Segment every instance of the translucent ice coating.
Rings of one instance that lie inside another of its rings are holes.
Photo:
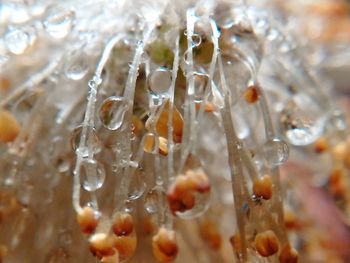
[[[305,62],[303,50],[277,20],[271,17],[269,12],[257,9],[240,1],[91,1],[71,1],[3,2],[4,16],[0,18],[0,168],[0,262],[27,262],[28,258],[37,262],[148,262],[277,262],[295,262],[308,252],[294,250],[300,240],[307,242],[299,232],[290,242],[286,228],[301,229],[304,225],[294,216],[296,204],[287,194],[288,185],[282,185],[279,170],[296,149],[305,154],[314,143],[318,143],[317,152],[331,152],[334,169],[330,178],[330,192],[345,202],[349,200],[347,192],[350,144],[346,140],[346,122],[317,77],[317,72]],[[290,211],[287,215],[282,203],[286,197]],[[20,22],[12,16],[18,12],[25,15]],[[344,216],[349,210],[349,205],[343,208]]]

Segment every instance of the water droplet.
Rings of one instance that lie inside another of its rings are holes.
[[[131,175],[132,177],[130,181],[128,192],[128,199],[130,200],[134,200],[138,199],[142,196],[145,191],[146,187],[145,177],[143,172],[139,170],[138,170],[133,174]]]
[[[118,130],[122,126],[125,114],[126,113],[128,108],[128,104],[123,97],[112,96],[103,101],[103,102],[100,108],[99,115],[100,120],[104,127],[110,130]]]
[[[166,209],[167,205],[167,199],[166,194],[163,189],[159,188],[161,187],[156,187],[149,191],[148,191],[145,197],[144,204],[144,208],[148,213],[152,214],[158,212],[158,208],[161,208]]]
[[[167,93],[171,85],[172,80],[171,71],[168,70],[164,68],[159,68],[151,73],[148,80],[148,85],[151,92],[157,94],[162,94]]]
[[[48,12],[48,15],[45,20],[43,24],[46,31],[51,37],[59,39],[65,38],[70,32],[72,29],[74,25],[75,17],[75,12],[70,10],[62,10],[54,8]]]
[[[204,100],[205,93],[205,89],[209,80],[209,78],[207,74],[200,73],[196,73],[194,74],[194,78],[195,100],[197,102],[202,102],[203,98]]]
[[[289,148],[287,144],[283,141],[279,139],[276,138],[268,140],[264,145],[263,148],[263,154],[265,159],[270,166],[277,166],[282,164],[288,159],[289,153]]]
[[[96,133],[94,128],[89,126],[87,128],[87,135],[85,139],[85,143],[81,149],[79,149],[80,140],[83,127],[81,124],[80,126],[76,127],[73,132],[71,138],[71,143],[72,149],[76,152],[80,151],[79,152],[83,157],[87,157],[89,154],[89,149],[88,145],[91,145],[92,152],[96,154],[100,152],[101,150],[101,144],[99,139]]]
[[[88,159],[84,159],[81,165],[81,170],[80,170],[83,181],[83,188],[87,191],[95,191],[100,188],[101,188],[105,180],[106,174],[103,164],[95,160]]]
[[[24,53],[34,42],[36,38],[35,32],[34,28],[24,28],[20,29],[15,29],[8,32],[7,33],[4,38],[5,44],[9,51],[14,54],[19,55]]]
[[[89,69],[89,65],[86,60],[86,55],[81,55],[73,57],[70,61],[68,61],[65,65],[64,71],[67,78],[74,80],[79,80],[83,78],[87,73]]]

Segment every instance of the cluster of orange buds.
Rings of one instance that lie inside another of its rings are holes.
[[[136,238],[134,228],[133,219],[130,214],[121,212],[114,215],[112,222],[111,229],[113,233],[109,234],[103,233],[95,233],[99,220],[100,214],[90,207],[85,207],[77,214],[77,220],[83,233],[88,234],[93,234],[89,240],[91,253],[102,261],[100,262],[113,263],[118,263],[120,259],[122,261],[132,256],[136,249]]]
[[[214,222],[208,219],[204,219],[200,224],[200,234],[202,238],[211,248],[216,249],[214,250],[220,249],[222,241],[222,239],[217,226]]]
[[[271,199],[273,191],[273,187],[272,180],[271,176],[267,175],[264,175],[263,177],[255,179],[253,183],[253,195],[254,193],[255,197],[260,198],[267,200]]]
[[[95,256],[103,262],[114,263],[118,263],[119,261],[123,261],[131,257],[134,253],[136,249],[136,236],[126,236],[118,237],[112,234],[98,233],[92,235],[89,241],[90,243],[90,250],[94,256]]]
[[[169,230],[163,227],[161,227],[158,232],[153,238],[152,241],[152,245],[153,253],[156,259],[161,262],[170,262],[174,261],[177,255],[178,251],[178,246],[177,244],[175,232],[173,230]]]
[[[196,202],[195,193],[201,194],[208,193],[211,187],[208,177],[201,168],[195,170],[189,170],[183,175],[179,175],[174,181],[168,190],[167,197],[170,209],[174,214],[177,212],[184,212],[191,209],[195,206]]]

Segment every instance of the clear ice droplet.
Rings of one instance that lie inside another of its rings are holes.
[[[148,83],[150,91],[155,94],[162,94],[167,93],[171,85],[172,79],[171,72],[168,70],[164,68],[159,68],[151,73],[149,77]]]
[[[283,141],[277,138],[276,138],[268,140],[264,145],[263,148],[263,152],[264,158],[268,164],[268,165],[273,166],[277,166],[282,164],[288,159],[289,155],[289,148],[287,144]]]
[[[106,174],[103,164],[95,160],[88,159],[84,159],[81,165],[81,174],[83,181],[83,188],[87,191],[95,191],[102,187],[103,184],[105,180]]]
[[[110,130],[118,130],[122,126],[124,119],[124,117],[126,113],[128,108],[128,104],[125,100],[124,98],[116,96],[112,96],[103,101],[99,111],[99,116],[100,120],[104,127]]]
[[[34,42],[36,38],[34,29],[13,29],[15,30],[11,30],[5,35],[4,40],[6,46],[11,53],[18,55],[23,54]]]
[[[75,19],[75,12],[70,10],[51,9],[43,24],[46,31],[51,37],[59,39],[65,38],[71,31],[74,25]]]

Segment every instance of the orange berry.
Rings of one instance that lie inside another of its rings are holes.
[[[298,261],[298,253],[295,249],[290,247],[290,245],[285,245],[287,246],[284,246],[281,252],[279,257],[280,263],[297,263]]]
[[[337,161],[343,162],[347,156],[348,155],[348,151],[346,143],[340,143],[333,147],[332,152],[334,159]]]
[[[133,219],[131,215],[127,213],[118,213],[115,217],[113,221],[112,228],[115,235],[120,236],[126,236],[130,235],[133,231],[134,227],[133,223]]]
[[[209,180],[208,176],[200,169],[196,170],[187,172],[186,174],[188,177],[191,183],[191,185],[194,185],[195,190],[198,192],[202,193],[210,191],[211,186]]]
[[[111,237],[104,233],[98,233],[91,236],[91,237],[89,241],[90,243],[90,251],[95,255],[98,257],[106,256],[110,256],[114,254],[115,253],[114,246],[113,248],[114,243],[112,237]]]
[[[166,138],[160,137],[159,138],[159,153],[164,156],[167,156],[168,152],[168,140]]]
[[[328,144],[327,140],[323,137],[320,138],[315,141],[315,143],[314,148],[316,153],[321,153],[325,152],[328,148],[329,147]]]
[[[133,115],[132,118],[132,132],[137,135],[139,135],[143,129],[144,127],[143,122],[135,115]]]
[[[9,79],[5,77],[0,75],[0,92],[3,91],[3,92],[7,92],[10,88],[10,81]]]
[[[259,95],[258,90],[256,86],[252,85],[253,86],[250,86],[244,91],[243,96],[246,101],[246,102],[251,104],[256,103],[259,99]]]
[[[152,242],[153,253],[157,260],[161,262],[172,262],[176,258],[178,251],[178,247],[176,239],[175,232],[171,230],[168,230],[162,227],[163,228],[160,228],[157,234],[153,237]]]
[[[86,206],[77,214],[77,221],[80,226],[82,232],[86,234],[92,234],[95,230],[98,224],[99,219],[99,215],[98,214],[95,210],[90,207]]]
[[[217,227],[212,221],[208,220],[205,220],[201,223],[200,228],[200,234],[203,239],[208,243],[211,248],[215,249],[219,249],[221,246],[221,236],[217,228]]]
[[[150,216],[147,216],[142,219],[142,233],[145,235],[150,235],[154,230],[154,225],[152,221]]]
[[[259,197],[264,199],[267,200],[271,199],[272,195],[272,180],[271,176],[267,175],[266,175],[262,177],[254,180],[253,185],[253,192],[256,197]]]
[[[170,105],[169,101],[167,101],[162,112],[159,117],[156,124],[156,128],[157,132],[160,137],[167,138],[168,136],[168,125],[169,113]],[[182,133],[184,124],[182,115],[174,105],[173,110],[173,138],[174,142],[179,143],[181,142],[182,138]],[[150,123],[148,120],[146,123],[146,127],[149,131],[150,129]]]
[[[237,234],[233,235],[230,239],[230,242],[232,247],[236,253],[242,253],[243,251],[243,246],[241,238],[239,234]]]
[[[255,240],[255,247],[257,251],[260,255],[264,257],[268,257],[278,252],[279,248],[279,242],[276,235],[275,234],[272,230],[268,230],[263,232],[256,235]]]
[[[344,170],[340,168],[337,168],[332,171],[330,176],[329,179],[329,189],[332,194],[336,196],[341,196],[345,194],[347,190],[344,182],[345,172]]]
[[[292,211],[288,210],[287,210],[285,211],[284,212],[284,217],[285,227],[288,229],[298,229],[302,226],[301,225],[296,216]]]
[[[216,109],[215,105],[213,103],[209,102],[207,102],[204,107],[204,111],[207,112],[214,112]],[[196,102],[195,105],[197,110],[199,110],[201,107],[201,102]]]
[[[9,112],[9,111],[2,109],[0,109],[0,142],[10,142],[15,140],[20,131],[20,126],[14,115]]]
[[[127,236],[121,236],[119,237],[115,236],[114,239],[114,246],[117,250],[119,254],[119,260],[122,261],[126,260],[132,256],[135,252],[136,248],[137,240],[135,235],[131,235]]]

